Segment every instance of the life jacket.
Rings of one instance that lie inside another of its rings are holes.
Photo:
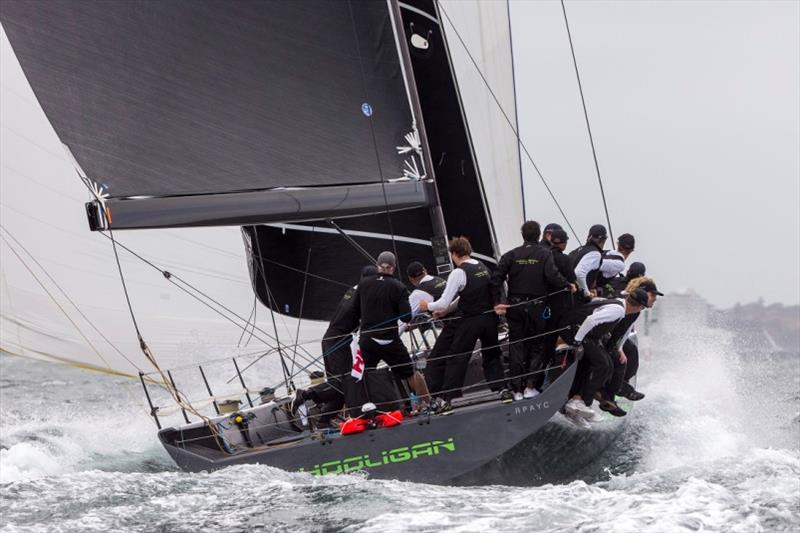
[[[511,257],[511,266],[508,272],[507,278],[509,298],[515,297],[527,299],[542,296],[548,293],[544,272],[544,264],[550,252],[539,244],[531,242],[526,243],[510,251]]]
[[[440,299],[444,291],[446,284],[446,280],[439,277],[433,276],[430,280],[422,282],[418,285],[418,289],[424,291],[428,293],[436,300]]]
[[[620,320],[611,331],[611,335],[609,339],[606,343],[606,347],[609,349],[616,349],[616,346],[630,327],[639,317],[640,313],[634,313],[627,315]]]
[[[599,298],[575,308],[570,312],[569,319],[569,323],[578,326],[589,316],[594,313],[597,309],[606,305],[618,305],[624,307],[624,303],[614,299],[607,299]],[[619,321],[601,324],[592,329],[587,337],[597,340],[613,330]]]
[[[466,275],[466,283],[459,293],[458,309],[465,317],[476,316],[492,308],[490,289],[490,273],[486,266],[479,261],[475,264],[464,262],[458,268],[462,269]]]
[[[605,288],[606,292],[602,295],[605,297],[613,297],[613,294],[608,294],[608,288],[611,288],[610,284],[624,269],[624,258],[620,257],[615,251],[610,250],[606,250],[601,253],[601,260],[600,265],[602,265],[604,261],[622,261],[622,269],[617,273],[612,276],[607,277],[598,269],[596,281],[596,287],[601,288]],[[587,284],[588,282],[588,275],[587,277]]]
[[[390,412],[377,414],[373,419],[361,418],[349,418],[340,425],[340,433],[343,435],[349,435],[359,433],[372,428],[380,428],[397,426],[402,422],[404,418],[401,411],[398,410]]]
[[[600,267],[602,266],[604,256],[604,252],[593,243],[590,242],[574,250],[568,255],[571,261],[571,265],[573,270],[577,267],[583,257],[589,253],[594,252],[600,252],[600,260],[596,268],[588,272],[586,276],[586,281],[588,289],[594,289],[597,285],[597,278],[599,274]]]

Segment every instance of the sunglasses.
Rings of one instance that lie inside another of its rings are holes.
[[[551,244],[555,245],[559,245],[566,244],[566,242],[551,241]]]

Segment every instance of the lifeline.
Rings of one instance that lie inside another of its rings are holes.
[[[437,440],[422,443],[381,452],[379,460],[373,461],[369,454],[359,455],[340,460],[331,461],[316,465],[307,472],[316,475],[324,475],[346,473],[358,471],[368,468],[375,468],[389,464],[400,463],[416,459],[420,457],[438,455],[442,449],[455,453],[455,445],[454,440],[451,436],[447,441]],[[305,468],[301,468],[299,472],[305,472]]]

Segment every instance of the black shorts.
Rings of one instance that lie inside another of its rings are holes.
[[[395,376],[402,378],[406,378],[411,377],[414,373],[413,363],[406,347],[400,339],[394,339],[390,344],[384,345],[377,343],[372,338],[362,336],[359,340],[359,343],[366,368],[376,368],[378,364],[382,359],[391,369]]]

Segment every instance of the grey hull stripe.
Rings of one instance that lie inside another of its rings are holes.
[[[355,230],[344,230],[347,235],[355,237],[362,237],[392,241],[393,239],[397,241],[415,244],[427,247],[431,247],[431,242],[427,240],[397,235],[393,236],[388,234]],[[332,228],[282,223],[273,223],[265,225],[275,228],[320,233],[338,234],[338,231]],[[497,260],[483,254],[473,253],[472,256],[479,259],[496,264]]]
[[[438,25],[440,21],[435,17],[431,15],[420,9],[402,2],[398,2],[398,5],[402,8],[416,13],[432,21]]]

